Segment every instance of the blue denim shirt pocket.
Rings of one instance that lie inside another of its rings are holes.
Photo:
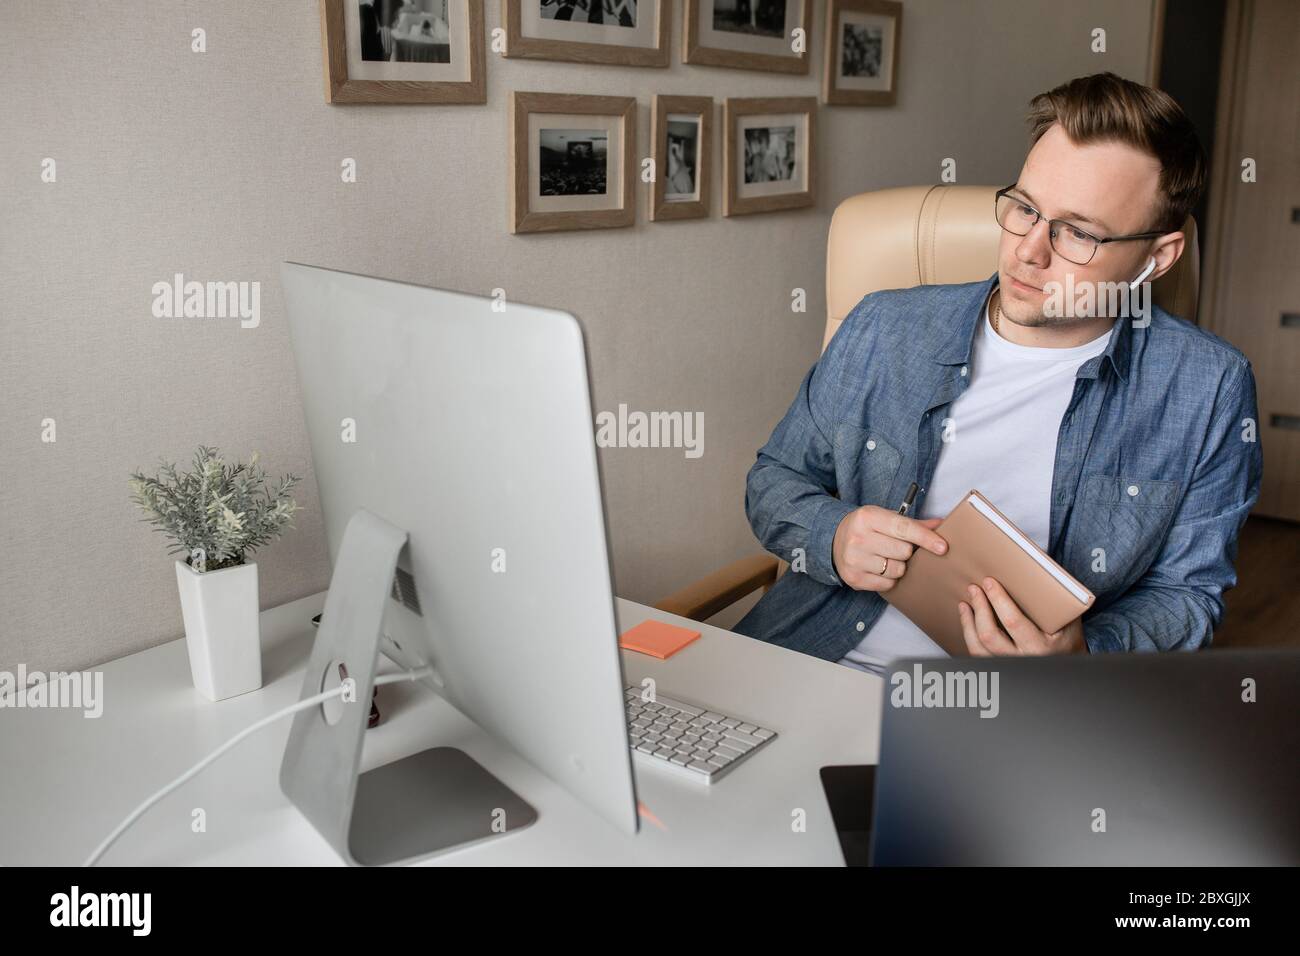
[[[851,504],[885,506],[896,474],[901,464],[902,455],[895,446],[876,431],[846,422],[840,422],[835,425],[834,440],[834,458],[840,499]]]
[[[1092,475],[1084,477],[1071,529],[1071,541],[1065,563],[1068,569],[1099,596],[1118,590],[1123,591],[1144,574],[1160,550],[1181,498],[1182,484],[1177,481],[1125,476]]]

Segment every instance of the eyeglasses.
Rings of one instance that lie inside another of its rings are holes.
[[[1152,238],[1165,234],[1158,231],[1106,238],[1099,238],[1062,219],[1049,219],[1048,223],[1050,244],[1054,251],[1068,261],[1081,265],[1088,264],[1095,255],[1099,246],[1106,243]],[[1007,194],[1017,186],[1013,184],[995,193],[995,216],[1002,229],[1014,235],[1025,236],[1045,217],[1039,211],[1022,199]]]

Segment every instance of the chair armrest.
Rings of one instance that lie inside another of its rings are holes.
[[[781,562],[774,556],[762,554],[740,559],[694,582],[666,597],[655,604],[656,609],[698,621],[705,620],[759,588],[765,589],[774,584],[778,576]]]

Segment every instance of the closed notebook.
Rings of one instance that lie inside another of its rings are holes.
[[[1096,597],[1016,527],[977,491],[971,490],[935,530],[950,546],[943,556],[918,547],[908,562],[903,578],[881,595],[948,653],[957,656],[969,655],[958,614],[958,601],[971,602],[966,589],[990,576],[999,582],[1024,613],[1043,631],[1052,634],[1082,615],[1092,604]]]

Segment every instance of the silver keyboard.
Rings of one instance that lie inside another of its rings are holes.
[[[707,784],[713,783],[777,736],[776,732],[725,714],[658,694],[653,701],[643,701],[641,687],[628,684],[625,688],[625,701],[631,750],[638,763],[656,767],[685,779]]]

